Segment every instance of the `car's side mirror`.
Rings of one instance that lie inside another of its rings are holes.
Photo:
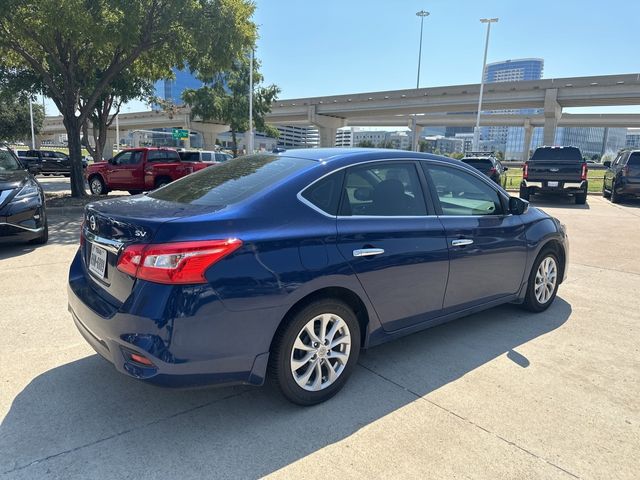
[[[604,166],[609,168],[611,165],[611,161],[609,160],[607,160],[603,162],[603,164]]]
[[[517,197],[509,197],[509,212],[514,215],[522,215],[527,211],[529,206],[529,202]]]
[[[509,169],[509,167],[503,167],[504,172],[505,171],[508,171]]]
[[[112,165],[117,165],[117,160],[115,158],[111,158],[107,160],[108,163]]]

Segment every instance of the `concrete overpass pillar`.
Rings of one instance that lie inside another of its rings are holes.
[[[525,162],[529,160],[529,153],[531,148],[531,144],[533,131],[533,127],[529,119],[526,119],[524,126],[524,137],[523,150],[521,159]]]
[[[229,130],[229,126],[220,124],[208,123],[201,122],[192,120],[191,125],[191,130],[199,133],[203,136],[204,148],[206,150],[213,150],[216,145],[215,143],[218,135]]]
[[[346,120],[342,118],[326,116],[326,115],[317,114],[315,105],[310,105],[308,109],[308,119],[310,124],[318,128],[320,139],[320,147],[335,147],[336,143],[336,136],[338,128],[346,126]]]
[[[116,132],[111,130],[107,130],[107,136],[106,140],[102,154],[103,159],[107,160],[114,157],[114,153],[113,146],[116,142]]]
[[[558,89],[548,89],[545,91],[544,112],[543,145],[553,145],[555,141],[555,137],[557,125],[562,113],[562,108],[557,101]]]
[[[411,122],[410,127],[412,134],[412,145],[411,150],[415,152],[419,152],[419,142],[422,131],[424,127],[420,125],[418,125],[415,117],[414,116]]]

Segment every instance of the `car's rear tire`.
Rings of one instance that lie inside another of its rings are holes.
[[[533,312],[541,312],[547,309],[553,302],[556,296],[560,280],[561,267],[556,254],[552,250],[546,249],[539,254],[534,263],[529,276],[525,300],[522,306],[526,309]]]
[[[603,182],[602,192],[603,198],[607,198],[607,199],[611,197],[611,193],[609,190],[609,193],[606,189],[604,181]]]
[[[519,197],[524,200],[529,201],[530,199],[530,193],[528,188],[526,188],[520,187]]]
[[[360,327],[357,317],[349,306],[337,299],[324,299],[312,303],[297,312],[279,328],[273,341],[270,362],[270,372],[285,397],[293,403],[306,406],[324,402],[336,394],[344,385],[357,363],[360,347]]]
[[[578,205],[582,205],[586,204],[587,196],[587,192],[585,191],[578,194],[575,194],[575,203]]]
[[[142,190],[130,190],[127,192],[131,195],[137,195],[143,192],[142,191]]]
[[[170,178],[166,177],[160,177],[155,180],[155,189],[160,188],[170,183],[171,183],[172,180]]]
[[[90,192],[94,195],[106,195],[108,192],[107,188],[104,182],[100,176],[96,175],[89,178],[89,186]]]
[[[612,183],[610,201],[612,202],[610,203],[616,204],[620,202],[621,198],[621,196],[616,192],[615,187],[615,183]]]

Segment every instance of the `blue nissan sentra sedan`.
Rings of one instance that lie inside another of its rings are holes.
[[[94,349],[125,375],[163,385],[238,384],[262,385],[268,373],[273,376],[286,398],[307,406],[327,400],[341,389],[356,365],[360,351],[413,332],[507,302],[519,303],[535,313],[549,308],[567,271],[568,243],[564,226],[556,219],[510,195],[478,171],[458,161],[439,156],[402,151],[367,149],[314,149],[241,157],[195,173],[145,195],[103,201],[86,206],[80,245],[69,271],[69,308],[77,328]]]

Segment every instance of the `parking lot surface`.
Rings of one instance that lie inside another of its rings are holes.
[[[640,465],[640,202],[616,206],[599,197],[590,195],[587,205],[577,206],[566,200],[533,200],[568,225],[571,247],[569,275],[552,307],[542,314],[530,314],[514,306],[503,306],[437,327],[364,352],[351,380],[336,398],[311,408],[296,407],[282,398],[273,386],[183,390],[160,389],[126,378],[94,353],[74,327],[66,308],[66,274],[77,245],[80,219],[51,214],[51,241],[45,246],[0,246],[0,472],[0,478],[183,478],[366,478],[575,478],[638,479]]]

